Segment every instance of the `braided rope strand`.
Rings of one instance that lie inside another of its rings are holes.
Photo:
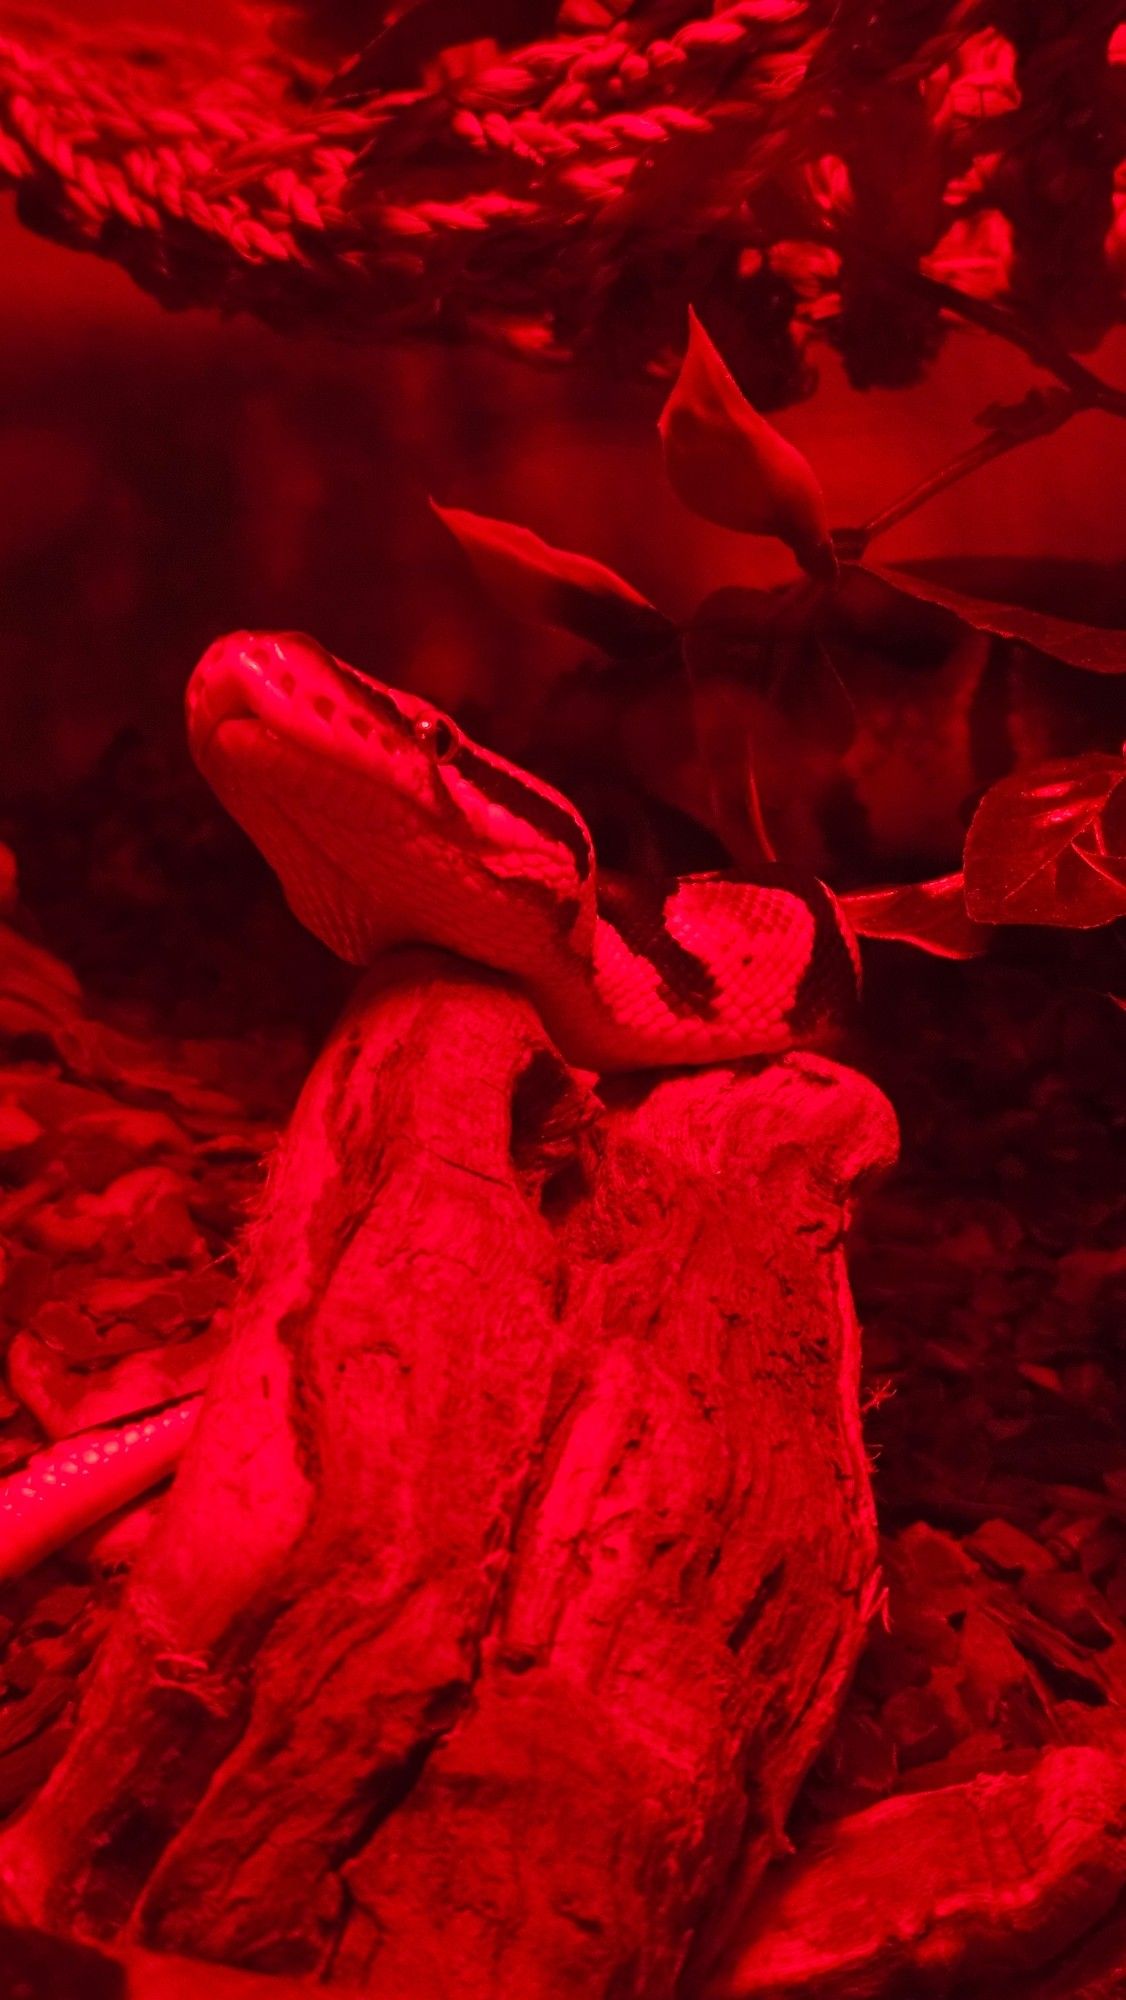
[[[0,182],[16,188],[23,218],[70,243],[116,259],[168,304],[213,304],[290,326],[311,319],[370,337],[426,328],[487,334],[529,353],[561,354],[599,335],[596,322],[624,284],[633,314],[651,313],[654,348],[680,305],[680,284],[739,286],[765,254],[806,284],[810,322],[831,320],[839,305],[825,244],[872,234],[857,186],[826,171],[825,156],[850,149],[837,136],[849,64],[860,75],[869,119],[898,103],[918,106],[918,145],[931,151],[948,207],[887,235],[890,255],[913,265],[958,214],[971,234],[1004,178],[1005,143],[1029,151],[1018,91],[984,87],[957,70],[970,30],[986,19],[978,0],[897,9],[897,44],[873,82],[874,57],[856,44],[856,10],[817,0],[737,0],[659,33],[642,6],[606,29],[556,36],[485,57],[455,74],[432,63],[415,88],[326,95],[327,75],[291,55],[260,47],[232,55],[167,34],[99,38],[38,19],[0,31]],[[1110,72],[1117,55],[1096,0],[1082,73]],[[1126,132],[1110,132],[1098,198],[1107,215]],[[672,303],[650,298],[657,266]]]

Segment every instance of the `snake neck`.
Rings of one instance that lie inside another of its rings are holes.
[[[548,956],[512,968],[530,995],[549,1035],[570,1064],[599,1073],[718,1060],[730,1055],[747,1053],[746,1032],[725,1033],[725,1023],[686,1011],[684,997],[673,988],[652,963],[633,951],[612,921],[596,917],[588,950],[579,951],[562,944]],[[788,1038],[782,1034],[772,1046],[783,1046]]]
[[[834,896],[816,879],[765,866],[759,879],[718,875],[686,876],[655,887],[611,877],[599,881],[599,912],[582,942],[557,939],[550,950],[513,968],[521,976],[561,1052],[576,1065],[600,1071],[710,1063],[773,1053],[795,1045],[815,1043],[850,1013],[858,992],[858,950]]]
[[[611,926],[598,916],[582,948],[565,940],[553,940],[547,951],[535,952],[506,968],[526,990],[547,1031],[565,1059],[574,1066],[600,1072],[638,1065],[636,1046],[614,1011],[610,998],[618,939]],[[658,1063],[662,1058],[656,1054],[650,1059]]]

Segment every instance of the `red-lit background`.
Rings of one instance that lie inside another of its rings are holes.
[[[491,602],[428,507],[428,497],[531,526],[552,543],[598,556],[675,615],[722,583],[792,581],[794,564],[781,546],[715,530],[680,505],[661,476],[656,421],[668,384],[521,364],[475,347],[351,345],[312,332],[290,340],[249,319],[163,311],[112,264],[61,249],[19,227],[6,196],[0,204],[0,832],[16,846],[28,906],[19,921],[77,968],[129,1045],[118,1079],[81,1082],[145,1108],[144,1051],[242,1102],[244,1155],[202,1224],[200,1185],[122,1198],[96,1247],[96,1276],[146,1286],[171,1273],[146,1334],[130,1303],[95,1324],[83,1248],[52,1261],[20,1234],[24,1218],[87,1198],[152,1165],[143,1138],[76,1142],[64,1107],[7,1166],[14,1249],[1,1296],[5,1339],[39,1340],[74,1393],[108,1396],[119,1361],[155,1369],[153,1402],[169,1394],[180,1351],[223,1332],[236,1281],[225,1248],[242,1223],[268,1135],[281,1124],[349,979],[283,913],[277,888],[191,770],[183,738],[181,695],[193,662],[217,633],[244,626],[304,629],[359,666],[515,729],[564,642],[510,619]],[[1023,1776],[1048,1745],[1085,1744],[1126,1687],[1126,1553],[1121,1436],[1121,1088],[1103,960],[1072,964],[1068,932],[1003,939],[991,961],[950,965],[889,945],[870,952],[868,1015],[844,1054],[886,1088],[904,1124],[904,1166],[864,1207],[851,1266],[865,1328],[865,1408],[892,1603],[799,1804],[794,1839],[875,1803],[1001,1770]],[[974,439],[976,413],[1045,380],[1015,348],[977,330],[955,329],[916,387],[858,392],[827,344],[813,349],[817,392],[773,418],[817,469],[834,525],[864,521]],[[1089,412],[946,491],[878,544],[879,561],[966,553],[1122,561],[1126,466],[1114,417]],[[98,1584],[91,1627],[83,1560],[62,1558],[6,1599],[16,1638],[0,1659],[0,1805],[21,1805],[62,1753],[73,1717],[67,1680],[84,1671],[109,1614]],[[38,1737],[13,1773],[3,1719],[44,1670],[60,1683],[58,1736]],[[219,0],[162,5],[165,23],[233,38],[241,19]],[[41,1439],[18,1394],[5,1407],[2,1471]],[[1110,382],[1126,382],[1126,330],[1083,358]],[[947,799],[951,846],[925,854],[930,869],[958,868],[962,776]],[[1076,699],[1112,713],[1118,683],[1076,675]],[[942,763],[942,708],[924,711],[928,777]],[[1111,1946],[1091,1993],[1112,2000],[1122,1951]],[[114,19],[114,0],[87,1],[86,18]],[[13,1066],[3,1109],[24,1104]],[[124,764],[98,763],[125,732]],[[899,775],[907,827],[917,798]],[[988,1869],[978,1879],[988,1931]]]

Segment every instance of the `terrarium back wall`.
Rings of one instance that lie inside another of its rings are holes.
[[[549,540],[589,550],[681,613],[718,582],[775,582],[790,573],[786,554],[764,540],[753,545],[693,517],[661,482],[655,422],[667,385],[524,365],[469,347],[355,346],[312,334],[287,340],[246,319],[223,323],[201,312],[165,315],[110,264],[65,254],[19,227],[8,205],[3,220],[4,602],[3,770],[7,783],[76,775],[123,725],[176,731],[186,667],[215,632],[248,622],[313,630],[343,651],[453,702],[477,673],[496,686],[533,680],[554,636],[501,623],[428,511],[428,496],[530,525]],[[975,438],[978,411],[1043,380],[1019,351],[980,332],[954,332],[918,386],[856,391],[828,344],[811,350],[817,390],[779,418],[786,435],[815,458],[835,522],[863,521]],[[880,548],[890,560],[965,552],[1121,558],[1126,467],[1114,419],[1095,410],[1035,450],[987,467],[904,522]],[[1126,336],[1112,330],[1090,361],[1112,380],[1121,377]]]

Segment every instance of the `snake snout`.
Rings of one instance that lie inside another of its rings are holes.
[[[202,655],[193,675],[193,684],[242,685],[250,695],[258,688],[291,693],[296,682],[293,673],[286,669],[284,647],[274,635],[248,630],[230,633],[213,642]]]
[[[227,634],[208,647],[198,662],[187,687],[185,701],[189,739],[196,758],[206,752],[220,724],[230,721],[253,720],[276,726],[296,690],[298,681],[286,662],[285,650],[274,636],[248,630]]]

